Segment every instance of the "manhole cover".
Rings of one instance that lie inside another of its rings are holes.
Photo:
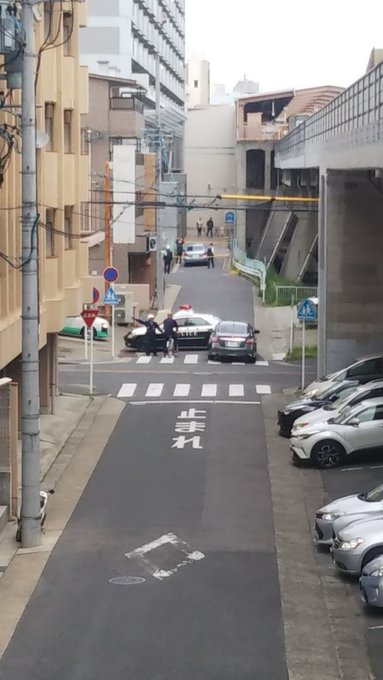
[[[110,579],[109,578],[109,583],[117,585],[134,585],[144,583],[146,579],[142,577],[130,576],[117,576],[119,577],[114,577]]]

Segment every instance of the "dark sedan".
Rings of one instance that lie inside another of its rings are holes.
[[[297,418],[307,413],[334,403],[339,399],[352,391],[360,385],[357,381],[349,380],[345,380],[340,382],[335,382],[329,387],[310,398],[306,398],[292,403],[278,411],[278,418],[279,432],[281,436],[288,437],[291,435],[291,431],[293,424]]]
[[[253,329],[251,325],[245,322],[231,321],[221,321],[216,327],[210,338],[208,359],[221,359],[225,357],[242,359],[251,363],[255,363],[256,359],[257,346],[255,336],[259,331]]]

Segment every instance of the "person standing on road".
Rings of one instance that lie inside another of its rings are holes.
[[[146,327],[145,345],[146,355],[149,356],[152,352],[155,357],[157,355],[156,330],[162,333],[161,329],[157,323],[154,319],[154,315],[149,313],[146,321],[138,318],[132,317],[134,321]]]
[[[206,224],[207,228],[207,232],[206,233],[207,237],[211,237],[213,236],[213,232],[214,224],[213,220],[210,216]]]
[[[196,224],[197,231],[197,235],[199,238],[202,234],[202,231],[203,223],[201,218],[198,218]]]
[[[176,242],[176,263],[180,264],[182,263],[182,259],[183,251],[184,241],[182,238],[178,238]]]
[[[178,350],[178,340],[177,342],[178,325],[175,319],[173,318],[172,313],[168,313],[167,317],[163,324],[164,330],[165,342],[164,355],[168,354],[167,353],[167,341],[172,337],[174,341],[174,354],[176,354]]]
[[[215,268],[214,259],[214,248],[213,243],[210,243],[207,249],[208,263],[208,268],[213,267],[211,268]]]
[[[164,264],[164,273],[166,274],[170,274],[171,263],[173,259],[173,255],[170,246],[167,246],[166,251],[163,258]]]

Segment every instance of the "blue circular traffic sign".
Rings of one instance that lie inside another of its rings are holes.
[[[110,283],[117,281],[119,274],[117,268],[113,267],[107,267],[103,272],[103,276],[104,280]]]
[[[93,304],[96,304],[98,301],[100,297],[100,293],[98,289],[95,287],[93,287],[92,295],[93,299]]]

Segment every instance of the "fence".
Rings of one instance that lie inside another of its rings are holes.
[[[280,306],[293,305],[309,297],[317,297],[318,293],[317,287],[309,286],[279,286],[274,283],[275,293],[275,305]]]
[[[233,265],[235,268],[249,276],[255,277],[258,280],[260,289],[262,293],[263,302],[265,301],[266,281],[266,266],[262,261],[247,257],[246,253],[239,248],[236,239],[233,239],[232,251]]]

